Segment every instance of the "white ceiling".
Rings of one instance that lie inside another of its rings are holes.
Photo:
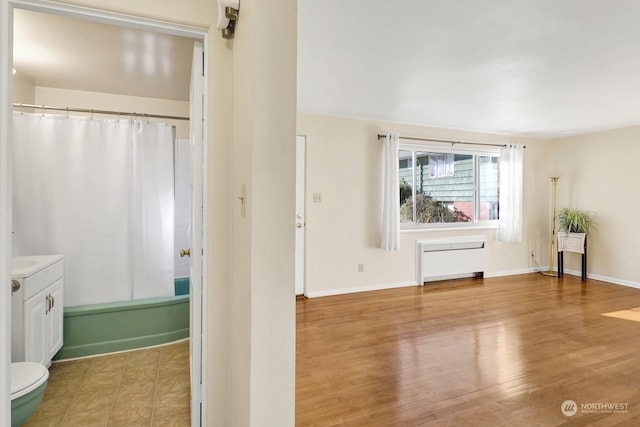
[[[298,0],[299,25],[298,48],[298,109],[305,112],[393,121],[525,136],[550,138],[640,124],[640,0],[454,0]]]
[[[640,0],[450,0],[298,0],[298,107],[299,111],[525,136],[549,138],[640,124]],[[14,31],[14,68],[37,85],[182,100],[187,100],[193,40],[16,9]]]
[[[192,39],[145,31],[23,10],[15,10],[14,21],[14,69],[37,86],[72,89],[188,101],[193,45]]]

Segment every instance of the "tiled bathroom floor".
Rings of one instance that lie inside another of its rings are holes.
[[[36,412],[22,427],[80,426],[84,427],[103,426],[149,427],[166,426],[190,426],[190,387],[189,342],[186,340],[169,345],[65,362],[54,362],[51,367],[49,381],[43,401]]]

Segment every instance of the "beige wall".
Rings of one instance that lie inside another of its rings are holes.
[[[159,2],[148,0],[113,0],[107,4],[100,0],[75,0],[72,4],[210,29],[208,38],[207,79],[208,101],[206,121],[208,175],[206,185],[209,209],[206,214],[208,231],[205,264],[207,274],[205,310],[208,343],[205,360],[207,426],[294,426],[295,324],[295,301],[293,289],[293,193],[295,124],[296,0],[278,0],[274,2],[243,1],[235,41],[224,41],[215,29],[216,1],[191,0],[178,2]],[[239,216],[238,190],[241,183],[247,184],[247,214],[244,219]]]
[[[13,102],[16,103],[33,104],[35,101],[35,87],[32,82],[28,80],[18,71],[13,77]]]
[[[41,105],[87,109],[96,109],[164,115],[189,117],[189,102],[132,96],[54,88],[35,86],[35,105]],[[177,138],[189,138],[189,121],[177,120],[166,120],[170,124],[176,126]],[[109,115],[103,117],[113,119],[117,117]],[[87,115],[73,112],[69,115]],[[55,111],[45,111],[49,114]],[[151,119],[157,121],[161,119]]]
[[[588,273],[613,282],[640,286],[640,271],[634,258],[640,241],[640,230],[636,216],[640,209],[640,200],[637,196],[637,184],[640,180],[640,169],[637,162],[640,157],[640,127],[632,127],[622,129],[561,139],[553,142],[551,153],[551,171],[559,177],[557,189],[557,199],[558,209],[569,207],[592,211],[595,215],[597,229],[590,234],[588,242]],[[580,271],[580,254],[565,254],[565,268]]]
[[[235,140],[233,160],[233,232],[235,237],[232,248],[234,286],[231,291],[232,335],[242,337],[234,343],[233,355],[243,361],[233,367],[232,376],[238,380],[231,387],[242,387],[248,383],[251,390],[251,402],[236,400],[233,409],[235,413],[248,413],[242,424],[269,426],[294,425],[295,377],[295,305],[293,269],[296,102],[296,2],[291,0],[273,0],[268,2],[244,1],[234,43],[234,132]],[[244,184],[246,191],[245,217],[241,217],[241,206],[237,199]],[[243,372],[246,361],[251,365],[250,372]],[[243,347],[251,348],[251,359],[246,352]]]
[[[251,170],[252,156],[251,143],[253,124],[251,107],[252,77],[252,25],[239,25],[233,42],[234,48],[233,67],[234,71],[233,86],[234,97],[231,105],[233,112],[234,143],[232,147],[232,169],[231,192],[236,198],[241,196],[242,185],[245,189],[244,217],[242,217],[242,207],[239,199],[233,200],[230,206],[232,210],[232,228],[233,240],[231,248],[232,254],[231,280],[235,284],[230,290],[230,335],[237,338],[230,342],[230,352],[236,360],[230,365],[231,385],[231,395],[239,394],[251,386],[250,369],[246,369],[251,363],[250,350],[252,345],[251,338],[251,326],[253,303],[251,286],[252,276],[252,256],[251,247],[253,214],[251,192]],[[234,399],[231,403],[231,412],[238,414],[237,425],[250,425],[250,399]],[[242,5],[242,19],[245,24],[252,18],[252,3]]]
[[[330,294],[344,291],[405,284],[415,284],[415,240],[460,235],[486,235],[489,249],[488,275],[525,272],[536,266],[530,259],[530,251],[535,251],[537,262],[544,267],[548,264],[549,206],[549,142],[544,141],[381,122],[331,117],[299,113],[297,132],[307,137],[306,161],[306,291],[312,295]],[[380,249],[381,200],[380,193],[381,145],[377,140],[377,133],[396,132],[408,136],[495,143],[518,142],[526,144],[524,180],[524,241],[518,244],[504,244],[496,240],[496,229],[482,229],[455,231],[402,232],[401,237],[401,250],[397,252],[385,252]],[[312,203],[312,193],[322,193],[322,203]],[[364,264],[364,271],[359,273],[356,266],[360,263]]]
[[[253,202],[252,259],[252,346],[251,417],[252,425],[275,426],[293,426],[295,422],[294,410],[295,394],[295,300],[294,277],[296,106],[297,56],[297,0],[271,0],[267,1],[253,1],[252,26],[252,109],[252,198]]]

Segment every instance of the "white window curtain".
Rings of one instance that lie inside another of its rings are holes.
[[[16,112],[13,118],[13,255],[63,254],[65,258],[65,306],[92,304],[174,295],[173,258],[173,164],[171,127],[164,123],[135,123],[129,120],[109,120],[22,113]]]
[[[523,227],[523,161],[524,149],[523,145],[517,144],[510,144],[501,149],[500,172],[499,221],[498,240],[502,242],[514,243],[522,241]]]
[[[382,198],[383,202],[382,225],[382,233],[381,246],[383,250],[390,251],[395,251],[399,250],[400,219],[399,194],[399,160],[398,156],[399,140],[399,135],[396,133],[387,133],[383,143],[383,185]]]

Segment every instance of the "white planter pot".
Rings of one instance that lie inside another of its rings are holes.
[[[574,252],[584,254],[585,241],[587,234],[585,233],[575,233],[557,232],[557,252],[563,251]]]

